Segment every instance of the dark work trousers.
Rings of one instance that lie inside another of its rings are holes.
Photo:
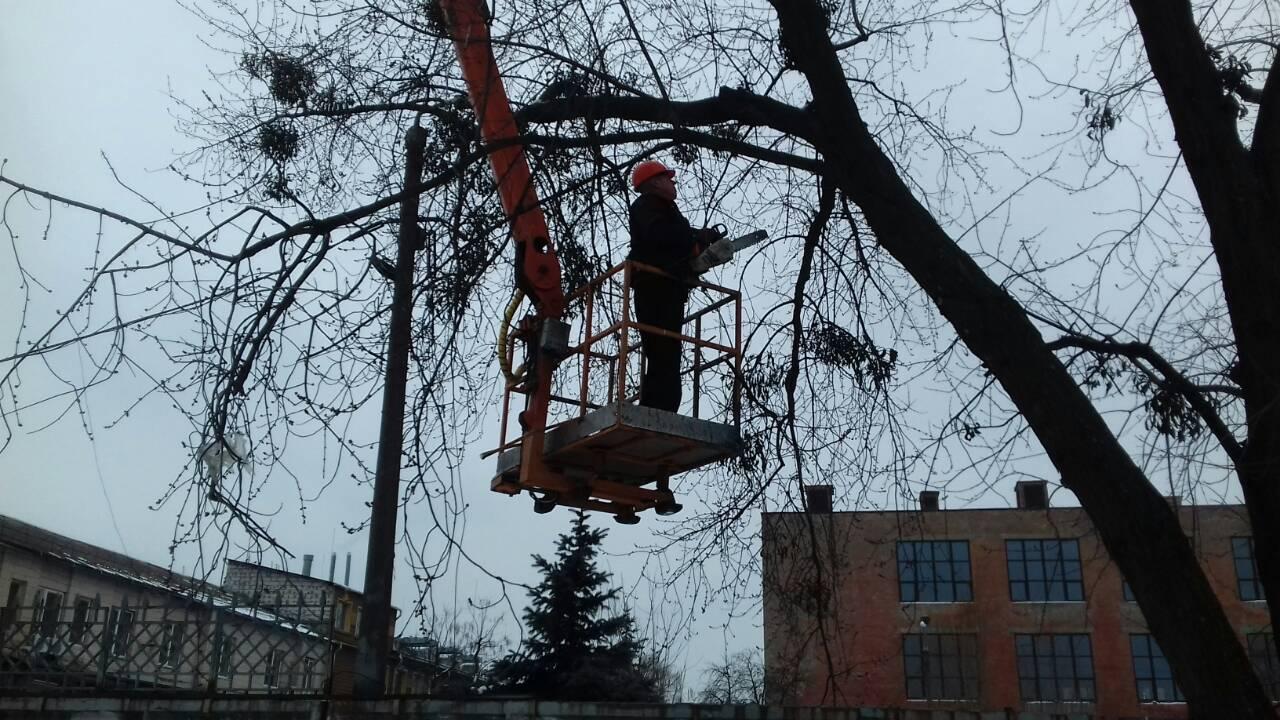
[[[646,367],[640,383],[640,405],[678,413],[682,393],[680,374],[682,341],[654,333],[641,331],[641,345]],[[654,326],[676,333],[681,333],[688,291],[682,284],[667,282],[637,283],[635,291],[635,315],[638,322]]]

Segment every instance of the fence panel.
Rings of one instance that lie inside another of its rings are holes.
[[[0,688],[85,690],[132,689],[204,690],[217,692],[318,694],[327,691],[337,644],[330,637],[327,608],[293,607],[276,611],[228,604],[190,602],[162,607],[122,607],[42,605],[0,608]],[[323,618],[317,623],[293,622],[290,617]]]

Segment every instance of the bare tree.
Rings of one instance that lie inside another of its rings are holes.
[[[1268,474],[1280,449],[1276,418],[1276,242],[1276,24],[1263,4],[1146,0],[1092,5],[1064,18],[1048,3],[831,3],[803,0],[760,6],[557,3],[528,0],[494,18],[495,35],[571,286],[622,253],[625,168],[656,151],[678,159],[685,186],[710,210],[769,226],[775,241],[748,259],[742,282],[754,296],[746,386],[746,451],[730,471],[708,474],[697,488],[707,508],[673,527],[657,546],[681,552],[659,575],[695,601],[711,592],[752,600],[745,578],[759,570],[751,508],[799,506],[812,478],[837,478],[850,505],[911,494],[913,475],[975,496],[1008,472],[1030,472],[1023,456],[1041,453],[1086,510],[1131,587],[1196,717],[1271,717],[1271,706],[1153,478],[1154,457],[1206,493],[1237,482],[1249,507],[1264,588],[1280,594],[1276,489]],[[206,141],[182,165],[223,200],[207,230],[190,233],[166,211],[157,222],[126,218],[2,177],[20,198],[97,214],[126,234],[63,319],[6,360],[4,418],[20,411],[12,393],[17,370],[69,347],[93,345],[99,371],[77,394],[133,362],[118,347],[132,332],[152,339],[167,352],[155,388],[198,403],[190,415],[203,443],[223,444],[232,432],[250,437],[255,463],[287,468],[286,439],[322,436],[341,465],[365,469],[367,449],[347,431],[376,388],[387,291],[376,270],[385,259],[396,201],[395,127],[420,116],[430,134],[421,216],[422,236],[405,505],[427,503],[445,539],[459,520],[452,473],[476,425],[467,420],[492,387],[478,338],[491,338],[510,272],[490,180],[440,24],[418,3],[333,1],[250,16],[228,3],[208,12],[210,23],[246,44],[241,64],[212,103],[187,106],[191,134]],[[1041,193],[1108,199],[1126,181],[1136,192],[1115,223],[1065,249],[1042,247],[1006,225],[1011,209]],[[946,100],[961,82],[924,82],[953,72],[946,60],[966,51],[989,53],[984,71],[1014,116],[983,118],[986,136],[951,128]],[[193,473],[173,485],[194,519],[212,505],[253,528],[262,475],[210,481]],[[1095,64],[1065,78],[1025,49],[1053,45],[1051,26],[1096,33]],[[1039,103],[1077,101],[1066,129],[1032,151],[990,145],[1020,135]],[[1113,140],[1128,117],[1148,135],[1165,173],[1153,183]],[[419,554],[426,584],[456,548],[446,540]],[[152,328],[174,315],[194,318],[201,332],[165,336]],[[939,31],[961,27],[993,40],[943,43]],[[918,400],[941,387],[947,398],[938,406]],[[1041,167],[1020,159],[1057,153]],[[153,300],[118,303],[136,290]]]
[[[493,665],[508,649],[510,642],[508,638],[499,636],[503,620],[495,610],[499,608],[499,603],[468,600],[465,608],[434,608],[417,614],[417,631],[428,657],[441,671],[433,683],[433,694],[460,696],[479,694],[487,690],[489,672]]]
[[[763,662],[758,652],[744,650],[729,655],[721,662],[713,664],[703,672],[703,687],[697,695],[698,702],[720,704],[765,704],[767,700],[764,667]]]

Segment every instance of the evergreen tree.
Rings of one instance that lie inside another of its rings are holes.
[[[494,665],[494,690],[527,693],[542,699],[595,701],[658,701],[653,675],[644,671],[639,662],[643,643],[636,638],[635,623],[629,612],[612,613],[612,607],[618,597],[619,589],[609,587],[609,574],[599,569],[594,558],[606,531],[588,527],[584,513],[576,513],[571,531],[558,537],[555,562],[534,555],[534,562],[543,579],[532,592],[532,601],[523,614],[529,636],[522,651],[514,651]]]

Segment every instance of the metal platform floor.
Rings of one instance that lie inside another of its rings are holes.
[[[602,407],[547,431],[544,447],[546,462],[562,468],[568,477],[587,479],[597,477],[634,486],[638,486],[702,467],[737,454],[740,448],[739,431],[732,426],[631,404]],[[498,477],[519,472],[521,449],[516,447],[499,454],[497,472]]]

